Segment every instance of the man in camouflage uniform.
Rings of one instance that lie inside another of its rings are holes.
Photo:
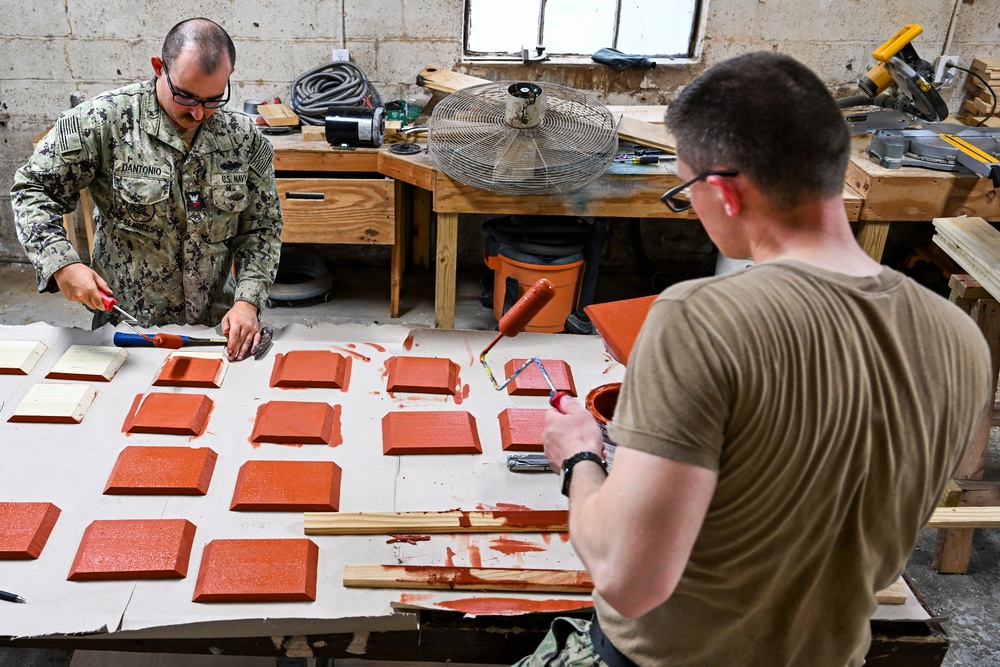
[[[65,297],[95,309],[94,326],[119,322],[118,312],[104,308],[100,293],[115,295],[121,308],[137,317],[140,326],[179,324],[221,325],[228,339],[229,359],[241,359],[259,343],[259,318],[277,269],[282,221],[272,162],[273,150],[246,115],[221,108],[230,96],[229,79],[235,64],[235,48],[228,34],[214,22],[199,18],[180,22],[167,34],[161,55],[150,58],[156,78],[97,96],[65,113],[38,146],[26,165],[17,171],[11,194],[19,239],[36,270],[39,291],[61,291]],[[61,216],[76,207],[81,189],[88,187],[97,207],[92,266],[85,266],[66,238]]]

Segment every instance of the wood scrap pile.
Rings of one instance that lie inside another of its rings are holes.
[[[982,218],[974,217],[964,218],[936,218],[932,221],[936,231],[933,240],[973,278],[994,297],[1000,296],[1000,232]]]
[[[982,57],[973,58],[972,71],[982,78],[985,82],[973,76],[968,76],[965,90],[966,96],[962,104],[962,111],[967,114],[964,120],[966,124],[975,125],[985,120],[986,125],[1000,124],[1000,120],[990,120],[1000,116],[1000,104],[993,108],[994,98],[990,91],[1000,95],[1000,57],[991,58]]]

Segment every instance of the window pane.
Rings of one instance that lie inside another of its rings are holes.
[[[543,30],[543,43],[548,54],[573,54],[590,55],[602,48],[612,46],[616,0],[547,0]]]
[[[617,48],[625,53],[648,55],[689,55],[696,5],[696,0],[622,0],[618,42]]]
[[[470,23],[466,49],[471,52],[520,54],[522,45],[533,47],[537,44],[538,13],[539,9],[538,0],[469,0]]]

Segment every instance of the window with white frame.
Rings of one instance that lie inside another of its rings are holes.
[[[702,0],[466,0],[465,54],[474,57],[521,57],[524,47],[534,54],[536,47],[543,47],[549,56],[588,56],[605,47],[615,48],[625,53],[653,57],[692,57],[694,53],[695,33]]]

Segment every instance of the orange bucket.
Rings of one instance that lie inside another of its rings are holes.
[[[500,265],[495,269],[494,288],[494,314],[498,321],[503,315],[506,279],[512,277],[518,281],[518,299],[540,278],[547,278],[555,286],[555,296],[529,323],[524,330],[530,332],[557,333],[565,330],[565,320],[575,310],[579,297],[585,260],[580,260],[565,264],[531,264],[518,261],[498,253],[492,260]]]

